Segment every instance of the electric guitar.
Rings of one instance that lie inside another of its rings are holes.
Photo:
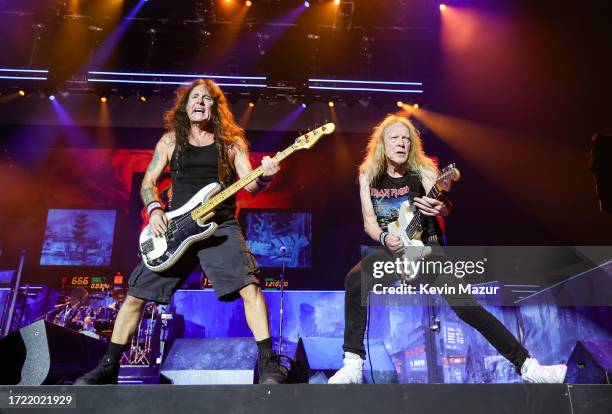
[[[400,205],[399,215],[397,220],[388,224],[388,232],[398,236],[403,241],[404,247],[401,256],[409,260],[413,260],[431,254],[431,248],[424,245],[421,240],[423,215],[418,209],[411,205],[409,199]],[[454,163],[444,168],[440,173],[431,189],[426,195],[428,198],[436,198],[443,191],[448,192],[452,183],[459,180],[460,174]]]
[[[160,236],[155,236],[148,224],[141,233],[139,240],[139,250],[145,266],[155,272],[161,272],[171,268],[187,249],[192,244],[212,236],[218,227],[217,223],[209,222],[214,215],[214,210],[218,205],[263,174],[263,168],[260,166],[244,177],[224,189],[220,183],[212,183],[199,190],[189,201],[179,208],[165,214],[168,220],[166,232]],[[323,126],[299,136],[292,145],[276,155],[273,159],[279,162],[298,150],[311,148],[322,136],[330,134],[334,131],[335,127],[334,123],[328,123]]]

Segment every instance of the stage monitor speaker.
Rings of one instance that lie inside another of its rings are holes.
[[[600,339],[596,340],[578,340],[567,363],[568,368],[565,381],[566,383],[577,384],[612,384],[612,339]]]
[[[88,371],[96,367],[108,348],[104,342],[54,324],[41,320],[8,335],[0,340],[0,384],[13,385],[30,385],[57,384],[71,382]]]
[[[295,355],[296,365],[304,371],[309,383],[325,383],[339,369],[343,366],[343,338],[300,337]],[[397,383],[397,373],[382,340],[372,338],[369,342],[370,353],[364,364],[364,378],[366,383],[372,383],[372,375],[375,383]],[[372,370],[370,369],[370,361],[371,359]]]
[[[162,380],[168,380],[174,384],[253,384],[255,380],[254,372],[257,362],[258,349],[253,338],[183,338],[175,340],[161,368]]]

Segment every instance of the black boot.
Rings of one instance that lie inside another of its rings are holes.
[[[114,384],[118,384],[118,376],[120,364],[118,360],[107,354],[102,359],[99,365],[94,369],[76,379],[73,385],[91,385]]]
[[[258,369],[259,375],[259,384],[281,384],[285,382],[288,373],[286,368],[279,363],[279,358],[273,350],[269,350],[259,355]]]

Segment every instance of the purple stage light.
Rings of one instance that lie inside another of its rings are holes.
[[[4,79],[23,80],[47,80],[47,78],[45,77],[37,77],[19,76],[0,76],[0,79]]]
[[[304,7],[308,8],[310,7],[310,3],[307,1],[304,2]]]
[[[6,72],[25,73],[47,73],[50,71],[46,70],[24,69],[18,69],[4,68],[0,68],[0,72]]]
[[[56,100],[54,95],[50,95],[48,98],[52,100],[52,106],[55,111],[57,119],[62,128],[65,133],[65,135],[68,139],[69,145],[79,147],[85,145],[89,145],[91,141],[87,134],[80,128],[74,118],[70,114],[67,109],[63,107],[62,103],[58,100]]]
[[[421,82],[408,82],[386,81],[377,81],[355,80],[331,79],[312,78],[307,80],[310,82],[325,83],[363,84],[382,85],[410,85],[421,86],[424,84]]]
[[[192,82],[187,81],[183,82],[175,81],[139,81],[135,80],[113,79],[87,79],[88,82],[111,83],[139,84],[164,85],[188,85]],[[219,86],[230,87],[245,87],[264,88],[268,85],[264,84],[238,83],[215,83]]]
[[[333,79],[310,78],[308,89],[345,91],[387,92],[392,93],[423,93],[423,89],[399,89],[400,86],[423,86],[423,82],[383,81],[357,80]]]
[[[124,76],[147,77],[157,77],[180,78],[189,78],[194,79],[199,78],[222,79],[252,80],[266,80],[266,76],[234,76],[220,75],[198,74],[182,74],[160,73],[149,73],[127,72],[119,72],[97,71],[89,71],[88,73],[92,75],[101,75]]]
[[[42,76],[48,74],[48,70],[32,69],[22,69],[4,68],[0,68],[0,79],[21,80],[40,80],[42,81],[47,80],[47,76]],[[34,76],[38,74],[40,76]]]
[[[313,86],[309,86],[309,89],[327,90],[346,91],[357,91],[380,92],[403,93],[423,93],[423,90],[414,90],[396,89],[374,88],[362,88],[340,87],[327,87]]]
[[[219,86],[230,87],[266,88],[266,83],[255,83],[251,82],[245,83],[238,83],[242,81],[265,81],[268,79],[264,76],[235,76],[221,75],[199,74],[149,73],[123,72],[93,71],[89,71],[88,82],[109,83],[141,84],[162,85],[189,85],[193,80],[201,78],[208,78],[217,81]],[[218,80],[225,81],[230,82],[218,82]],[[105,77],[97,77],[103,75]]]

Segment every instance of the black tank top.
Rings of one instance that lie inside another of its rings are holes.
[[[370,190],[370,195],[379,226],[383,231],[387,231],[388,224],[398,219],[400,207],[403,202],[407,200],[411,202],[416,197],[420,197],[425,195],[425,191],[418,174],[409,170],[404,176],[395,178],[385,173],[372,183]],[[428,238],[431,236],[440,234],[436,221],[430,216],[422,216],[423,238]]]
[[[216,143],[204,146],[195,146],[188,143],[188,148],[177,161],[177,150],[174,150],[171,158],[170,167],[173,191],[172,198],[170,205],[171,210],[179,208],[183,205],[201,189],[205,186],[214,182],[219,182],[218,169],[219,155]],[[215,217],[216,221],[230,219],[234,217],[236,206],[236,200],[234,195],[219,205],[215,212]]]

